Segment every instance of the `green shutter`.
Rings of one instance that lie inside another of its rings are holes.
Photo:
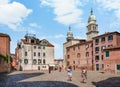
[[[106,57],[109,57],[109,51],[106,51]]]
[[[120,70],[120,64],[117,64],[117,70]]]

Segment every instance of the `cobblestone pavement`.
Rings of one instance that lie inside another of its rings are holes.
[[[77,71],[73,71],[72,81],[67,81],[67,72],[65,71],[60,72],[56,71],[52,71],[50,74],[46,71],[17,71],[7,74],[0,74],[0,87],[120,87],[120,76],[118,75],[103,73],[92,71],[88,71],[88,75],[87,78],[86,83],[81,83],[80,71],[76,70]]]

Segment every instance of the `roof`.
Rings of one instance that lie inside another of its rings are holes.
[[[120,33],[116,31],[114,32],[106,32],[103,34],[93,37],[93,39],[100,37],[109,35],[113,34],[117,34],[120,35]]]
[[[87,41],[84,39],[73,39],[64,43],[62,44],[65,44],[72,41]]]
[[[81,43],[77,43],[66,48],[70,48],[74,46],[81,45],[85,45],[89,43],[92,43],[94,41],[92,40],[88,40],[90,41],[86,41]]]
[[[36,41],[33,43],[27,43],[29,42],[25,39],[20,40],[25,44],[29,44],[36,45],[43,45],[41,44],[43,40],[47,41],[47,45],[46,43],[45,46],[54,47],[54,45],[53,45],[48,41],[45,39],[41,40],[37,39],[32,39]]]
[[[9,35],[8,34],[0,33],[0,37],[9,37],[9,38],[11,42],[11,39]]]
[[[109,50],[116,50],[116,49],[120,50],[120,46],[117,46],[113,47],[109,47],[105,49],[104,50],[104,51]]]

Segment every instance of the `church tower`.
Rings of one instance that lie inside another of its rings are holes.
[[[66,37],[67,41],[69,41],[73,39],[73,34],[71,30],[71,27],[69,25],[69,29],[67,33],[67,39]]]
[[[92,40],[92,38],[98,35],[98,24],[96,24],[96,18],[93,14],[93,10],[91,9],[90,15],[88,19],[87,31],[86,35],[87,33],[87,40]]]

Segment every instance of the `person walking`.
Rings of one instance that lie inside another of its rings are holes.
[[[87,78],[87,71],[84,67],[81,71],[81,73],[82,81],[80,82],[85,83],[85,81]]]
[[[70,65],[67,70],[68,77],[68,81],[72,81],[72,69]]]

